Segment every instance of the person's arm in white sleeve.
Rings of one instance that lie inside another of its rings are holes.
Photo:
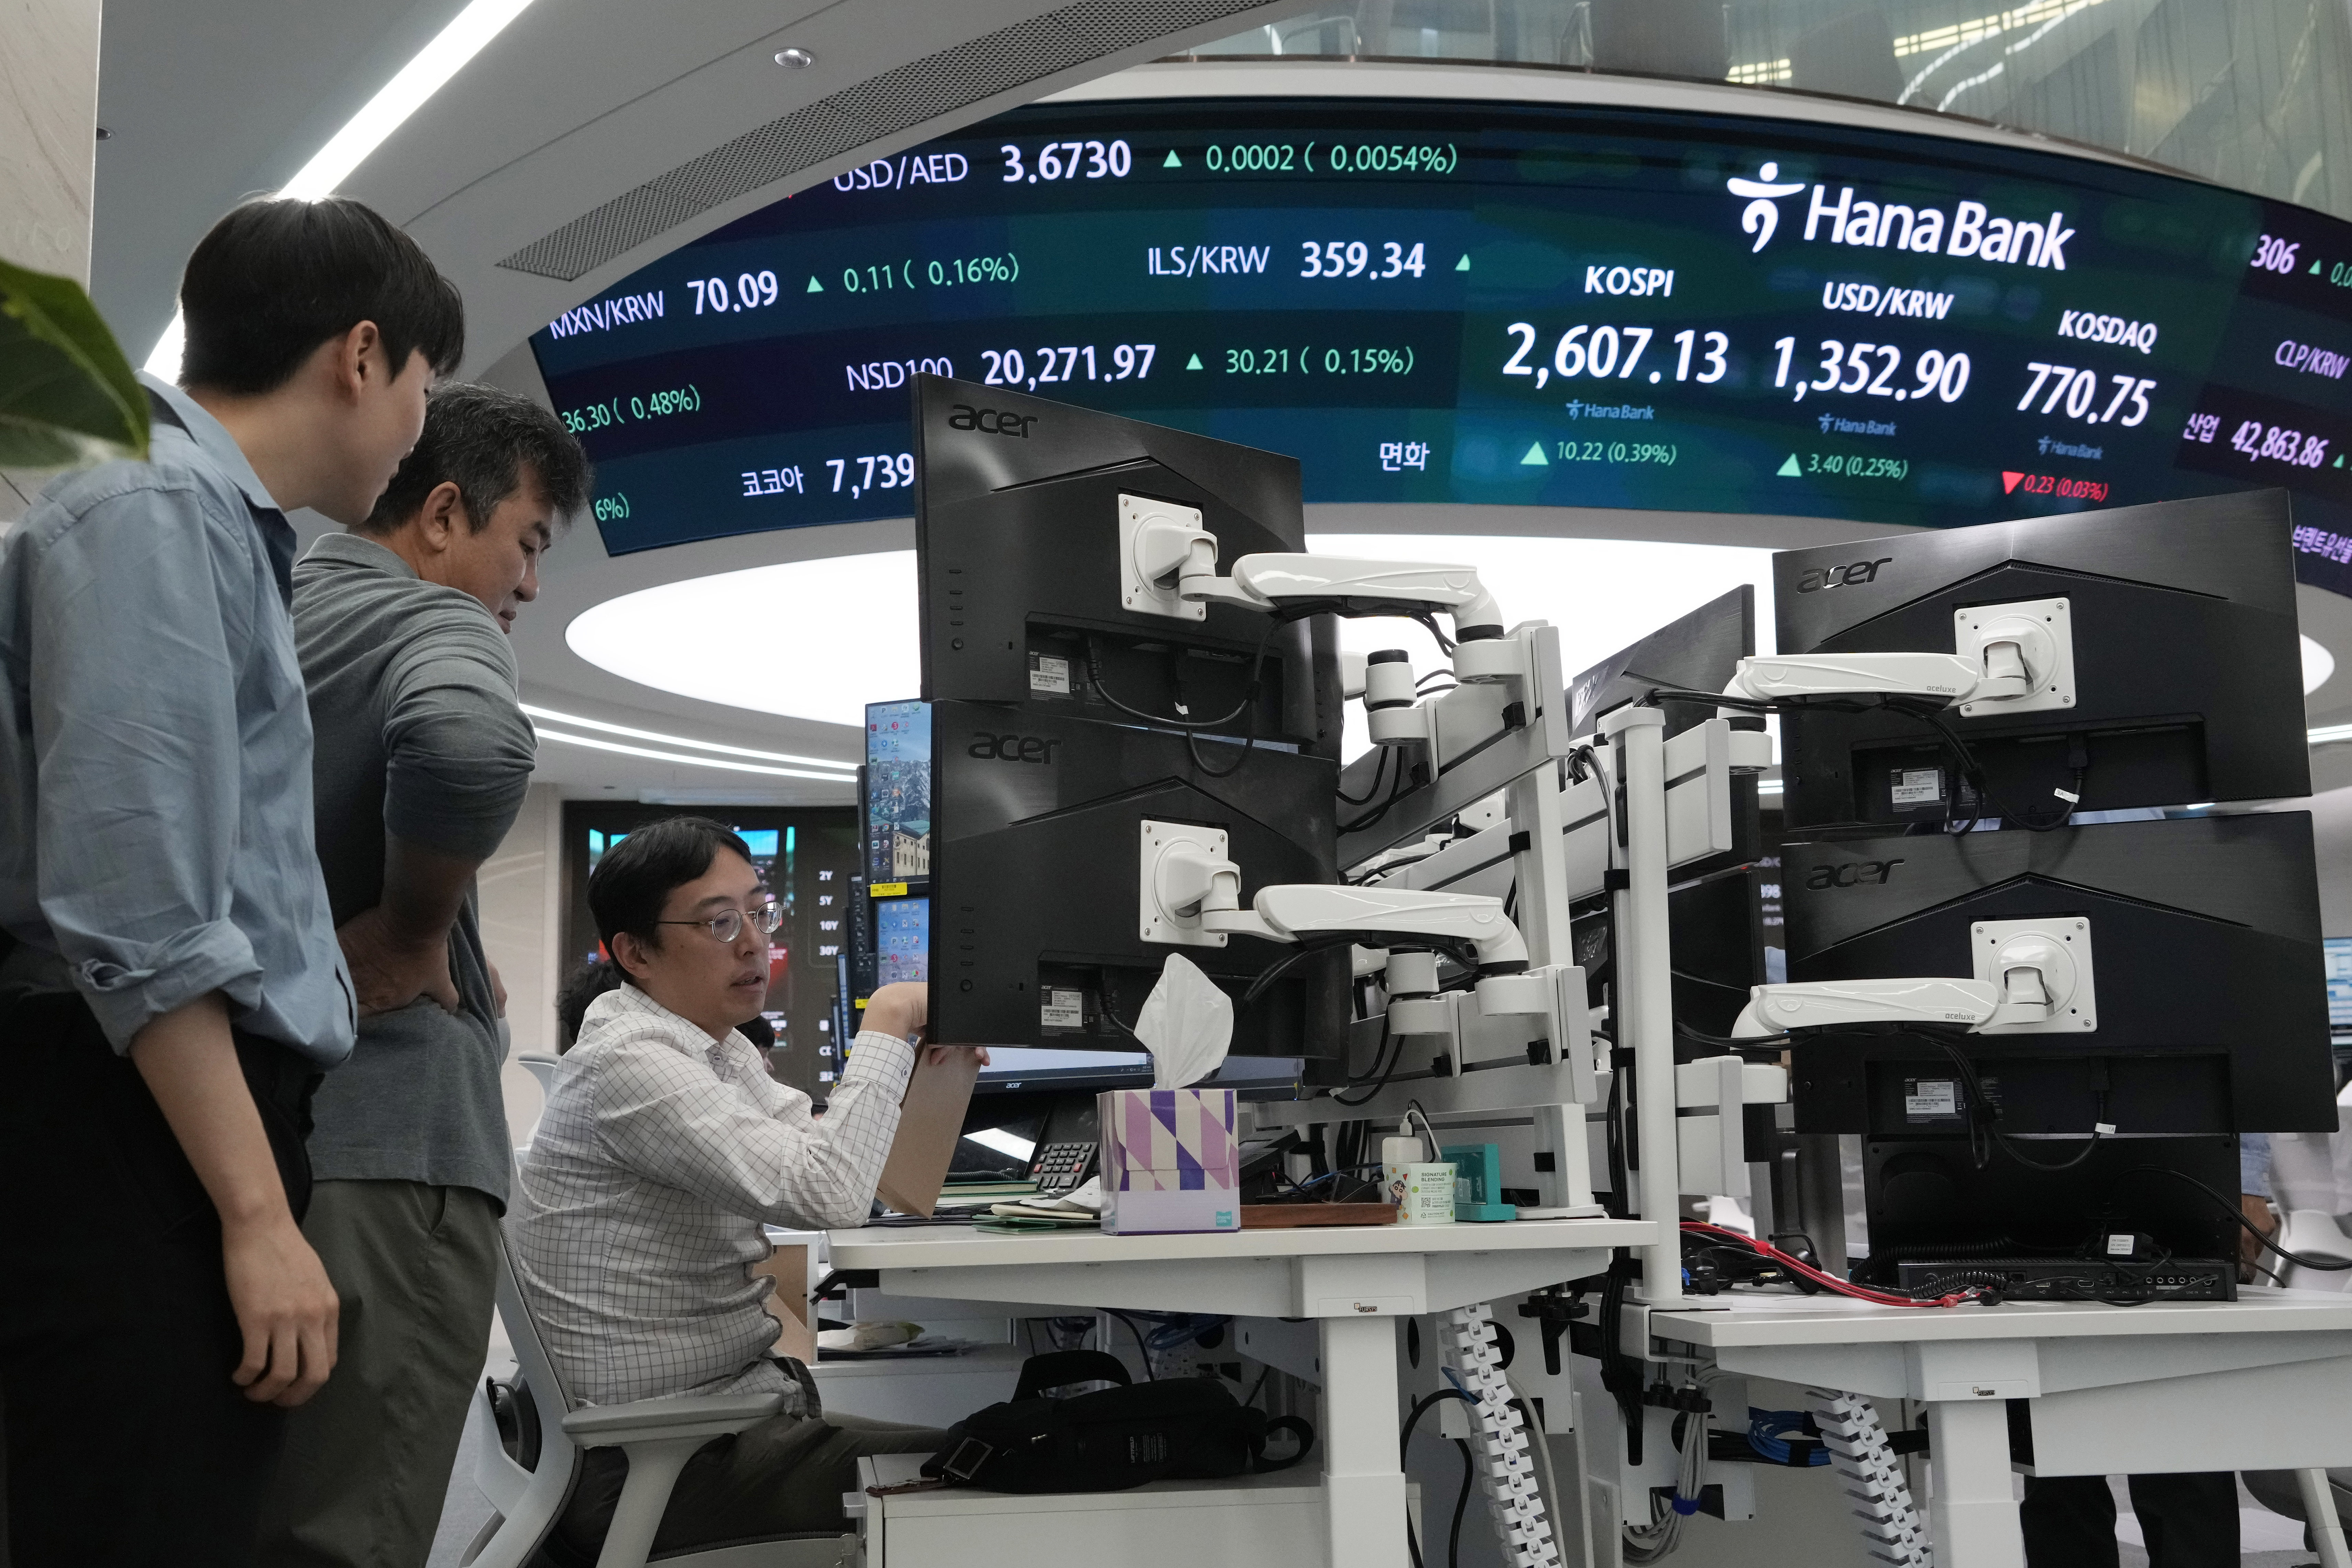
[[[625,1168],[749,1217],[796,1228],[836,1228],[866,1219],[897,1129],[900,1105],[917,1055],[903,1035],[921,1026],[920,1013],[905,1021],[893,1007],[861,1035],[822,1119],[799,1111],[769,1117],[746,1095],[686,1058],[667,1052],[623,1052],[595,1064],[597,1123],[610,1151]]]

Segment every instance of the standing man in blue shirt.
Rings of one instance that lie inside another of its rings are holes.
[[[474,875],[508,835],[535,765],[535,734],[518,703],[516,662],[506,635],[521,605],[536,597],[539,557],[587,497],[586,458],[557,416],[525,396],[486,386],[446,384],[432,392],[422,436],[371,516],[353,531],[322,536],[294,569],[294,633],[312,711],[317,840],[330,901],[362,1009],[355,1052],[320,1090],[309,1149],[318,1184],[306,1229],[343,1303],[335,1378],[291,1419],[286,1451],[264,1511],[257,1563],[265,1568],[424,1568],[432,1546],[492,1317],[499,1226],[512,1163],[501,1088],[500,998],[481,938]]]
[[[179,387],[144,377],[155,426],[148,461],[112,463],[58,480],[0,546],[0,1397],[5,1406],[10,1546],[14,1568],[168,1562],[188,1566],[247,1563],[289,1408],[317,1392],[336,1359],[335,1289],[299,1226],[310,1185],[303,1145],[312,1087],[352,1050],[355,1008],[314,846],[310,725],[289,612],[296,508],[352,524],[366,517],[420,431],[429,384],[460,358],[462,302],[414,242],[359,203],[271,199],[233,210],[196,247],[183,277],[185,353]]]

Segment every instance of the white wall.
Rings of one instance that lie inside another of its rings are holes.
[[[553,1053],[557,1041],[554,1005],[561,966],[561,801],[559,785],[534,783],[506,840],[478,874],[481,926],[486,953],[498,969],[508,991],[507,1017],[510,1031],[510,1057],[505,1076],[509,1122],[520,1139],[536,1120],[541,1098],[535,1081],[510,1058],[523,1051]]]
[[[86,284],[89,275],[101,6],[99,0],[0,0],[0,258],[28,268],[68,275]],[[48,476],[0,470],[0,535],[26,508]]]

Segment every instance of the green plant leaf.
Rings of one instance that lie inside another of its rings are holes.
[[[75,280],[0,263],[0,467],[61,468],[146,454],[149,431],[146,395],[89,298]]]

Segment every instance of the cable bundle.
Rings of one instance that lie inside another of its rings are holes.
[[[1948,1294],[1922,1299],[1858,1285],[1822,1271],[1769,1244],[1737,1231],[1703,1222],[1685,1221],[1680,1224],[1683,1233],[1706,1236],[1710,1239],[1744,1246],[1829,1291],[1879,1305],[1910,1307],[1954,1307],[1979,1298],[1985,1291],[1975,1285]]]
[[[1908,1484],[1874,1407],[1862,1395],[1833,1391],[1808,1390],[1815,1404],[1815,1419],[1834,1468],[1850,1483],[1849,1493],[1860,1505],[1853,1511],[1864,1523],[1864,1535],[1873,1555],[1899,1568],[1933,1568],[1928,1532],[1913,1502]]]
[[[1529,1445],[1544,1440],[1530,1430],[1502,1367],[1490,1307],[1478,1304],[1450,1310],[1441,1321],[1442,1350],[1447,1368],[1472,1402],[1471,1438],[1477,1474],[1488,1503],[1496,1536],[1513,1568],[1559,1568],[1561,1562]]]

